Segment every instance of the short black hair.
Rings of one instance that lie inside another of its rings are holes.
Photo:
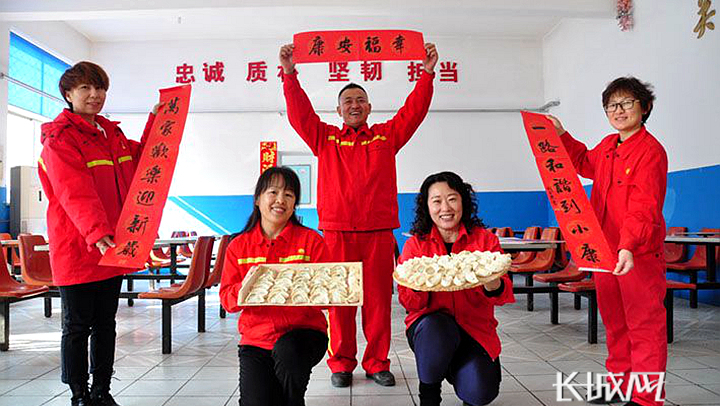
[[[639,100],[642,110],[646,112],[642,116],[643,125],[649,117],[652,110],[655,98],[652,85],[648,83],[643,82],[636,78],[631,76],[617,78],[608,84],[602,95],[602,102],[604,109],[609,101],[610,97],[617,93],[627,93]]]
[[[462,212],[461,222],[465,227],[468,234],[471,234],[476,227],[485,228],[484,224],[477,214],[478,207],[476,195],[470,183],[465,183],[461,177],[454,172],[447,171],[429,175],[424,181],[416,198],[415,218],[410,232],[422,239],[430,233],[434,224],[430,215],[428,207],[429,189],[433,184],[440,182],[446,182],[450,188],[459,193],[461,197],[463,214]]]
[[[361,86],[355,83],[351,82],[342,88],[338,94],[338,100],[339,100],[343,92],[349,89],[358,89],[362,90],[365,94],[367,97],[367,91]]]
[[[73,105],[66,99],[65,93],[80,85],[87,84],[100,89],[108,90],[109,86],[109,77],[102,67],[94,63],[86,61],[82,61],[67,69],[60,78],[59,85],[60,94],[69,106],[70,111],[73,111]]]

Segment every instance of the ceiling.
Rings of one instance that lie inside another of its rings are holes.
[[[93,42],[153,40],[288,38],[295,32],[316,30],[359,29],[411,29],[422,31],[427,38],[448,37],[481,37],[540,38],[549,32],[563,18],[614,18],[614,0],[452,0],[435,1],[419,0],[363,0],[361,7],[358,1],[337,0],[306,1],[272,0],[256,1],[205,0],[201,1],[189,0],[1,0],[0,5],[0,20],[13,21],[64,21]]]

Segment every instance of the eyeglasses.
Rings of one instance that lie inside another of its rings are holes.
[[[621,102],[617,103],[612,103],[605,106],[604,107],[605,112],[608,113],[613,113],[617,111],[618,107],[622,108],[623,111],[626,111],[632,109],[634,105],[634,103],[640,101],[636,99],[631,99],[633,100],[625,100]]]

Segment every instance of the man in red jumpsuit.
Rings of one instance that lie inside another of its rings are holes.
[[[395,159],[397,152],[407,143],[427,114],[433,93],[434,68],[439,58],[434,44],[425,44],[426,56],[423,62],[424,72],[403,106],[393,118],[384,123],[368,126],[367,118],[372,109],[363,87],[350,83],[339,94],[337,111],[345,124],[340,128],[322,122],[315,112],[308,97],[299,84],[292,56],[293,45],[281,46],[279,58],[283,69],[283,83],[289,122],[318,158],[319,165],[318,184],[318,206],[319,224],[330,252],[337,261],[363,261],[364,303],[362,309],[362,325],[367,344],[362,362],[367,377],[384,386],[395,385],[394,375],[389,371],[389,353],[391,332],[390,313],[395,242],[392,230],[399,227]],[[355,307],[330,309],[330,339],[328,364],[332,372],[332,384],[337,387],[348,387],[352,381],[352,372],[357,365]]]
[[[606,137],[594,148],[589,150],[567,132],[556,118],[550,117],[576,169],[581,176],[594,180],[591,196],[591,202],[610,247],[618,253],[618,261],[613,273],[595,273],[593,277],[596,285],[598,305],[606,330],[608,353],[606,368],[610,373],[622,376],[622,393],[632,392],[632,399],[627,405],[659,406],[665,402],[656,400],[656,393],[662,392],[662,381],[659,390],[638,389],[638,384],[632,384],[631,373],[648,375],[651,380],[659,380],[660,374],[665,373],[667,357],[666,314],[663,302],[666,292],[664,252],[665,224],[662,211],[666,190],[668,161],[664,148],[643,126],[652,109],[654,96],[649,86],[632,77],[621,77],[610,83],[603,93],[603,103],[609,122],[619,132]],[[640,385],[645,384],[644,377],[640,376]]]

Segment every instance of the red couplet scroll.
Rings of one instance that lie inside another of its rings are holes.
[[[114,238],[116,247],[107,251],[101,260],[99,265],[115,266],[139,269],[143,268],[155,241],[176,163],[188,111],[191,91],[191,85],[186,85],[160,90],[160,102],[164,103],[156,117],[140,158],[139,163],[120,216]]]
[[[568,154],[551,121],[543,115],[527,112],[522,112],[525,129],[548,197],[573,259],[581,270],[590,271],[609,271],[614,269],[617,258],[612,252],[597,219]]]
[[[294,34],[293,43],[295,47],[293,54],[293,61],[297,63],[328,62],[368,60],[372,61],[389,60],[421,60],[425,58],[424,42],[422,33],[408,30],[374,30],[370,31],[317,31]]]

